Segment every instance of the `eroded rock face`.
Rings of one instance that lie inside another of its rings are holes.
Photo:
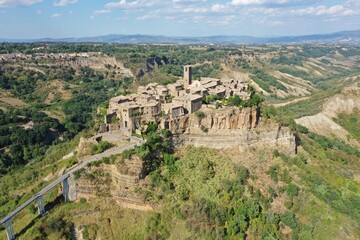
[[[227,148],[238,147],[244,149],[253,146],[260,146],[280,147],[284,151],[290,154],[294,154],[296,150],[296,144],[295,137],[288,128],[282,128],[276,123],[265,123],[261,121],[261,115],[259,110],[250,108],[241,110],[234,108],[219,109],[215,110],[203,108],[204,117],[200,118],[195,114],[189,115],[173,120],[169,120],[169,129],[173,134],[173,141],[175,146],[179,147],[190,144],[196,146],[203,146],[215,148]]]
[[[92,167],[86,170],[86,174],[82,174],[80,178],[76,180],[76,184],[74,184],[75,194],[74,192],[75,199],[85,198],[89,199],[97,197],[110,197],[122,204],[125,203],[132,206],[127,206],[135,209],[140,208],[140,210],[143,208],[149,209],[151,207],[144,203],[144,197],[142,192],[134,191],[138,187],[145,183],[141,178],[141,174],[143,170],[143,163],[141,159],[137,157],[133,157],[132,159],[126,159],[115,165],[102,165],[99,167]]]
[[[304,126],[311,131],[324,136],[331,137],[335,136],[341,139],[347,143],[355,147],[360,148],[360,143],[355,139],[349,138],[350,133],[335,121],[334,118],[338,118],[339,113],[351,114],[355,110],[360,108],[360,88],[356,85],[344,88],[342,92],[334,96],[330,97],[324,102],[322,111],[316,115],[310,116],[306,116],[296,119],[295,120],[297,124]]]
[[[172,133],[177,134],[188,132],[192,129],[193,130],[197,129],[219,130],[242,129],[250,129],[255,128],[260,118],[260,114],[259,111],[251,109],[241,110],[234,108],[227,108],[218,110],[204,109],[205,118],[200,118],[195,115],[197,114],[188,115],[175,119],[169,120],[169,129]]]

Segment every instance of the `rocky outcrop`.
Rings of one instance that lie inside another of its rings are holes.
[[[217,131],[209,130],[208,132],[190,131],[187,133],[175,135],[173,141],[175,146],[181,146],[190,144],[196,146],[204,146],[214,148],[230,148],[237,147],[243,150],[250,147],[259,147],[263,146],[270,147],[276,147],[280,148],[285,152],[289,154],[295,154],[296,150],[296,145],[295,136],[286,128],[282,128],[275,124],[261,127],[257,129],[244,130],[236,129]]]
[[[322,135],[332,138],[335,136],[341,139],[347,143],[355,147],[360,148],[360,143],[356,140],[348,137],[352,135],[348,131],[338,124],[333,118],[337,118],[340,113],[350,114],[356,109],[360,109],[360,89],[357,85],[353,85],[344,89],[341,93],[335,95],[329,98],[324,102],[323,107],[321,112],[315,115],[302,117],[295,120],[297,124],[304,126],[311,131],[316,133]]]
[[[200,111],[204,113],[203,117],[196,114],[188,115],[182,117],[178,119],[171,119],[169,122],[169,129],[173,134],[187,133],[198,130],[207,132],[205,131],[229,130],[240,129],[242,130],[247,129],[251,129],[256,127],[260,119],[260,115],[259,110],[250,109],[240,110],[237,108],[227,108],[214,110],[210,108],[202,108]]]
[[[127,207],[142,210],[150,210],[152,209],[150,205],[144,203],[144,194],[140,191],[135,190],[144,184],[144,180],[139,179],[143,169],[143,163],[141,159],[137,157],[133,157],[130,159],[123,159],[115,165],[101,165],[101,167],[93,167],[86,170],[86,172],[82,173],[80,178],[76,180],[76,185],[73,187],[76,188],[76,196],[78,199],[82,198],[89,199],[97,197],[110,197],[115,199],[121,205],[125,204]]]
[[[173,119],[168,121],[169,130],[173,133],[173,144],[178,147],[190,144],[196,146],[204,146],[214,148],[229,148],[236,147],[245,149],[251,146],[262,146],[279,147],[290,154],[294,154],[296,150],[296,144],[295,137],[288,128],[279,127],[278,123],[265,123],[261,121],[260,110],[250,108],[241,110],[237,108],[227,108],[214,110],[209,108],[201,108],[202,114],[195,114],[184,116],[178,119]]]
[[[139,78],[145,75],[145,73],[153,71],[154,68],[158,66],[163,65],[169,64],[169,60],[165,57],[159,58],[161,57],[156,56],[154,57],[153,57],[146,59],[146,63],[145,68],[141,68],[136,75],[137,78]]]

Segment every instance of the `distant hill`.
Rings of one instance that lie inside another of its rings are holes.
[[[312,43],[335,44],[347,44],[356,45],[360,44],[360,30],[356,30],[354,31],[345,31],[327,34],[322,34],[298,36],[268,37],[237,36],[227,36],[223,35],[204,37],[181,37],[157,35],[130,35],[116,34],[101,36],[74,38],[53,38],[31,39],[0,39],[0,42],[76,42],[112,43],[135,44],[217,44],[229,45],[244,44],[297,44]]]

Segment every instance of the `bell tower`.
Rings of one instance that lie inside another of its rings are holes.
[[[188,65],[184,66],[184,72],[183,79],[185,91],[187,89],[192,82],[192,67],[191,65]]]

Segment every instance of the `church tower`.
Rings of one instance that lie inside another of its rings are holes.
[[[189,86],[192,82],[192,67],[191,65],[187,65],[185,66],[184,67],[184,74],[183,78],[184,86],[185,90],[188,89]]]

